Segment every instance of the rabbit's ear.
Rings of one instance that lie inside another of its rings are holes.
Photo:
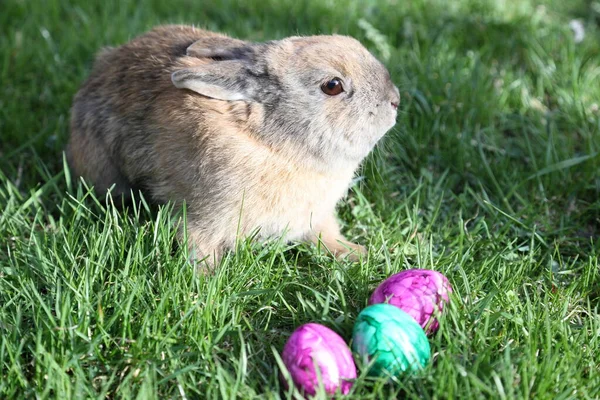
[[[242,62],[238,61],[218,61],[207,64],[178,70],[170,76],[175,87],[182,89],[188,89],[210,98],[221,100],[235,101],[236,100],[251,100],[252,96],[251,90],[247,82],[243,82],[244,72],[244,67]]]
[[[207,39],[199,40],[187,47],[186,56],[201,58],[209,58],[215,60],[229,60],[245,58],[251,50],[250,49],[247,42],[241,40],[224,37],[215,37]]]
[[[186,56],[206,59],[207,63],[175,71],[172,75],[172,82],[178,88],[183,88],[191,90],[208,97],[221,100],[251,100],[253,93],[251,79],[245,71],[253,69],[253,57],[255,49],[252,44],[240,40],[224,37],[214,37],[207,40],[200,40],[187,47]]]

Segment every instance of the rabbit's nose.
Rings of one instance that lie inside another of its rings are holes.
[[[396,109],[398,108],[400,101],[400,96],[398,88],[395,86],[393,86],[393,88],[390,94],[390,102],[393,108]]]

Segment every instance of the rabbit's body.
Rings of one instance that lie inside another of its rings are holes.
[[[375,73],[385,91],[381,96],[388,110],[374,109],[364,116],[347,109],[348,117],[339,124],[326,113],[344,112],[341,96],[326,95],[320,82],[311,82],[311,74],[293,70],[307,58],[310,65],[312,49],[321,45],[322,37],[296,38],[262,44],[252,44],[187,26],[165,26],[156,29],[118,48],[100,52],[90,77],[76,96],[72,111],[72,134],[67,149],[69,163],[75,174],[83,177],[101,192],[113,186],[113,194],[128,195],[132,189],[141,189],[157,202],[173,201],[188,206],[188,240],[198,256],[220,255],[222,250],[233,246],[237,236],[257,233],[262,238],[284,235],[286,240],[299,239],[315,241],[320,234],[324,244],[337,255],[362,248],[344,240],[335,219],[335,205],[345,193],[358,165],[378,140],[394,123],[398,95],[385,70],[366,50],[359,56],[381,69]],[[361,71],[354,57],[350,57],[341,67]],[[317,86],[306,96],[296,82],[304,80],[302,84]],[[353,38],[328,37],[343,47]],[[364,125],[364,135],[355,135],[353,125]],[[356,76],[344,83],[349,87],[362,77]],[[298,52],[308,53],[290,64]]]

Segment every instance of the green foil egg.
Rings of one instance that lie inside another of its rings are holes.
[[[386,304],[376,304],[367,307],[361,311],[357,318],[353,329],[352,344],[352,349],[360,358],[364,366],[371,364],[367,375],[376,376],[399,376],[406,372],[415,372],[425,367],[429,361],[431,352],[429,342],[423,329],[409,314],[392,305]]]

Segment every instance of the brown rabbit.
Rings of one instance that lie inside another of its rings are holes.
[[[233,247],[237,237],[253,234],[262,239],[277,236],[289,240],[320,241],[336,256],[366,252],[364,247],[349,242],[341,235],[335,212],[336,203],[345,195],[357,167],[378,141],[395,124],[399,95],[386,69],[357,40],[344,36],[293,37],[262,43],[247,42],[188,26],[161,26],[118,48],[104,50],[98,56],[90,76],[76,95],[72,109],[71,136],[67,148],[68,161],[74,175],[82,177],[101,193],[112,188],[112,195],[128,196],[133,188],[141,190],[158,203],[170,201],[187,205],[188,243],[197,260],[205,259],[212,265],[219,260],[223,250]]]

